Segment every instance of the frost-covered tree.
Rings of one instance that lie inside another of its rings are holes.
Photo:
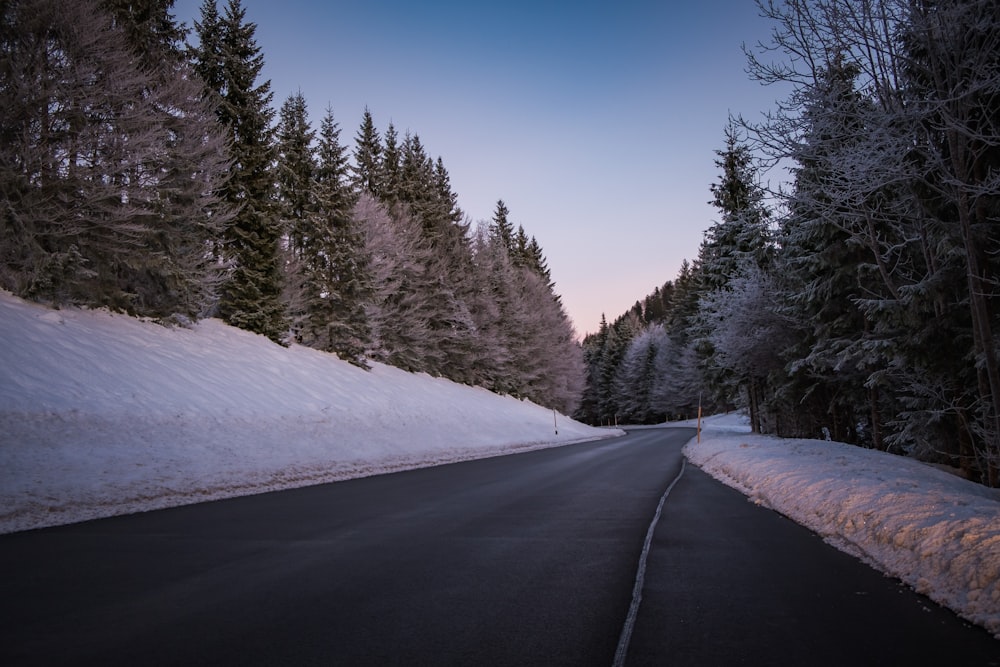
[[[873,443],[883,442],[895,449],[959,464],[993,484],[1000,483],[996,462],[1000,451],[1000,374],[995,343],[996,234],[990,221],[996,219],[998,131],[995,104],[1000,86],[997,63],[1000,50],[995,3],[981,0],[944,0],[931,2],[838,0],[760,5],[775,22],[773,50],[788,57],[774,64],[752,56],[751,69],[760,80],[790,82],[793,91],[777,113],[755,128],[759,144],[775,157],[799,160],[801,189],[791,191],[801,212],[836,223],[854,257],[865,256],[857,265],[858,295],[850,299],[862,313],[857,333],[828,326],[850,325],[847,319],[826,318],[827,337],[802,356],[810,360],[828,359],[867,377]],[[831,95],[831,73],[851,71],[853,86]],[[808,169],[821,178],[805,178]],[[834,388],[820,381],[816,387]]]
[[[172,40],[177,32],[165,23],[163,38],[138,44],[140,32],[127,13],[110,15],[95,1],[21,0],[0,6],[0,134],[0,188],[5,206],[0,227],[0,284],[25,297],[108,307],[153,317],[198,317],[213,303],[218,275],[209,253],[209,241],[223,230],[229,215],[214,194],[226,167],[222,138]]]
[[[714,206],[719,210],[720,219],[709,228],[699,252],[697,276],[701,292],[698,315],[690,320],[694,330],[695,346],[702,360],[703,373],[708,385],[721,401],[732,402],[746,396],[753,428],[759,431],[760,417],[758,411],[765,378],[738,373],[736,368],[719,360],[712,339],[712,323],[718,318],[712,309],[722,301],[713,297],[730,290],[734,281],[758,271],[769,268],[772,252],[768,222],[770,216],[764,202],[764,191],[759,182],[758,170],[748,147],[741,139],[732,123],[726,130],[726,149],[717,152],[719,159],[715,162],[721,171],[719,181],[711,186]]]
[[[671,345],[662,325],[655,325],[644,329],[632,339],[615,374],[614,381],[614,390],[618,397],[618,407],[624,422],[634,424],[648,424],[662,422],[667,415],[661,412],[656,402],[656,387],[660,380],[660,373],[669,374],[669,369],[658,368],[657,361],[661,346]]]
[[[514,229],[512,224],[508,218],[510,211],[502,200],[498,200],[496,206],[489,228],[490,233],[495,242],[503,248],[510,257],[514,251]]]
[[[730,281],[753,267],[762,268],[767,267],[771,250],[769,223],[770,215],[764,201],[765,192],[759,181],[758,171],[749,147],[741,138],[735,125],[730,123],[725,132],[725,149],[717,151],[716,165],[721,171],[719,181],[710,185],[713,198],[710,203],[718,209],[721,218],[709,227],[699,253],[699,274],[703,287],[708,290],[724,289]]]
[[[372,338],[372,357],[376,360],[410,371],[422,372],[438,365],[438,352],[432,345],[431,319],[427,313],[432,307],[429,294],[422,289],[430,260],[431,251],[422,236],[419,222],[408,216],[391,215],[385,206],[368,194],[360,194],[352,216],[363,232],[365,253],[370,259],[373,293],[366,310]]]

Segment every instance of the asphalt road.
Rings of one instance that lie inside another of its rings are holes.
[[[811,533],[747,501],[688,465],[681,478],[680,449],[690,430],[636,431],[629,437],[8,535],[0,538],[0,665],[612,665],[631,602],[636,571],[649,525],[664,490],[676,479],[652,538],[642,597],[626,657],[629,665],[690,664],[988,664],[1000,655],[1000,642],[823,543]],[[946,654],[944,663],[921,659]]]

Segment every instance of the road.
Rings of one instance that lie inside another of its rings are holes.
[[[676,479],[651,538],[641,602],[625,656],[629,665],[683,664],[805,664],[867,664],[929,656],[945,648],[949,664],[986,664],[999,655],[1000,642],[826,545],[808,531],[750,503],[689,465],[682,472],[681,448],[691,430],[641,430],[622,438],[115,518],[0,537],[0,665],[611,665],[632,603],[632,591],[647,532],[665,489]]]

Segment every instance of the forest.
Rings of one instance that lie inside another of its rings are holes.
[[[510,220],[505,202],[499,200],[492,220],[474,225],[460,209],[442,158],[432,158],[416,133],[377,128],[366,108],[350,152],[331,108],[323,111],[318,126],[311,123],[305,97],[297,92],[274,109],[269,81],[260,79],[265,59],[240,0],[205,0],[192,31],[177,23],[171,13],[172,0],[13,0],[0,4],[0,183],[3,207],[0,225],[0,287],[22,297],[51,304],[106,308],[180,327],[211,316],[284,345],[296,343],[332,353],[363,368],[376,361],[485,388],[569,413],[577,406],[584,379],[581,346],[556,292],[540,244]]]
[[[994,487],[1000,485],[1000,372],[998,303],[1000,274],[1000,10],[995,0],[768,0],[757,3],[773,27],[770,42],[746,48],[751,77],[790,91],[761,121],[733,117],[717,152],[718,180],[708,190],[719,217],[707,230],[696,258],[629,310],[583,340],[588,383],[576,417],[592,423],[648,423],[694,416],[699,410],[745,409],[755,432],[832,439],[960,468],[969,478]],[[791,178],[779,188],[765,183],[764,174],[778,164],[787,167]]]
[[[960,468],[971,480],[1000,487],[1000,286],[1000,11],[995,0],[758,0],[759,11],[773,25],[770,42],[745,47],[750,76],[783,91],[776,109],[757,118],[732,117],[717,150],[718,179],[705,188],[717,212],[695,257],[677,275],[579,343],[556,291],[542,250],[499,199],[491,220],[473,224],[461,209],[442,158],[433,158],[416,133],[377,128],[367,108],[349,146],[330,107],[313,123],[301,92],[274,107],[269,81],[260,79],[264,58],[240,0],[205,0],[191,31],[173,20],[170,0],[8,0],[0,4],[0,288],[37,302],[111,309],[178,327],[211,316],[284,345],[299,344],[330,352],[363,368],[378,361],[531,400],[593,424],[655,423],[720,410],[745,409],[755,432],[833,439]],[[776,188],[764,179],[773,168],[789,173]]]

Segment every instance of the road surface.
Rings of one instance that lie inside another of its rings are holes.
[[[644,588],[624,657],[626,664],[875,664],[945,654],[949,664],[986,664],[1000,653],[1000,642],[821,542],[809,532],[751,503],[688,465],[682,472],[680,450],[691,430],[638,430],[627,437],[115,518],[0,537],[0,665],[612,665],[632,602],[637,566],[649,533]],[[676,480],[653,532],[648,529],[666,488]]]

